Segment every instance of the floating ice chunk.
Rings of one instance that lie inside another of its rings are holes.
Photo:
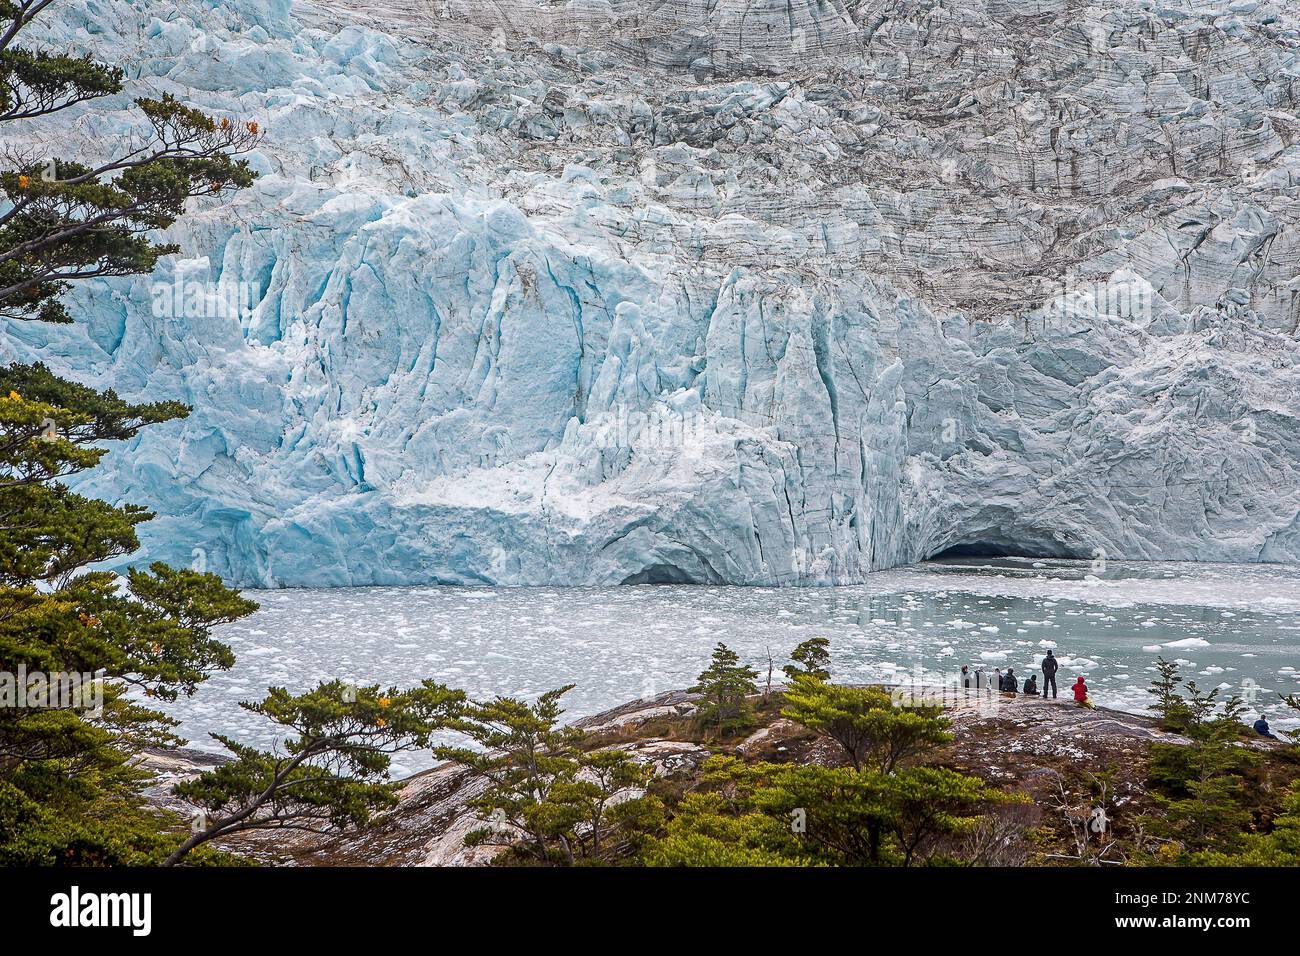
[[[1210,642],[1201,638],[1192,637],[1168,642],[1166,642],[1162,645],[1167,648],[1185,648],[1206,647],[1210,646]]]
[[[1082,669],[1089,670],[1097,668],[1099,666],[1097,662],[1087,658],[1081,657],[1076,657],[1066,656],[1059,659],[1060,667],[1068,669]]]

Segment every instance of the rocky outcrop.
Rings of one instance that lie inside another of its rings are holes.
[[[1049,701],[1035,696],[958,694],[949,688],[911,686],[893,689],[901,697],[943,704],[955,740],[930,759],[982,777],[1002,789],[1024,791],[1037,798],[1052,795],[1062,774],[1112,771],[1114,792],[1125,802],[1145,799],[1146,745],[1151,742],[1186,743],[1186,738],[1160,730],[1151,718],[1100,708],[1082,708],[1067,700]],[[485,822],[465,805],[483,792],[483,782],[456,765],[444,764],[405,780],[398,807],[365,829],[331,837],[283,832],[245,834],[221,845],[266,863],[284,865],[474,866],[489,864],[500,850],[490,847],[466,848],[463,837]],[[746,740],[725,745],[661,735],[665,720],[688,732],[694,695],[674,690],[650,699],[634,701],[575,723],[607,746],[625,750],[660,776],[689,789],[706,759],[715,754],[733,754],[747,760],[841,765],[845,759],[839,745],[771,713]],[[188,752],[150,755],[148,765],[165,774],[149,795],[155,800],[174,809],[178,806],[166,795],[175,780],[211,765],[213,757]],[[1263,750],[1282,745],[1260,739],[1244,744]]]

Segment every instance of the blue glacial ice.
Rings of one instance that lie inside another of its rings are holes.
[[[416,5],[178,0],[164,14],[144,0],[78,0],[41,27],[50,43],[129,64],[130,95],[172,92],[211,113],[264,125],[256,186],[220,206],[198,206],[168,233],[185,250],[152,276],[88,282],[71,297],[76,327],[10,323],[0,328],[0,360],[34,360],[133,398],[179,398],[195,407],[188,420],[148,429],[76,485],[81,492],[155,508],[138,557],[201,565],[252,587],[427,584],[837,584],[956,548],[1049,556],[1244,562],[1300,561],[1300,149],[1294,103],[1300,83],[1299,17],[1279,3],[1189,16],[1220,43],[1212,87],[1189,94],[1176,39],[1188,25],[1110,0],[1092,7],[1124,69],[1057,71],[1034,59],[1013,91],[989,35],[1034,51],[1053,37],[1016,36],[1018,3],[959,2],[984,86],[951,67],[924,103],[899,98],[899,61],[960,60],[902,23],[875,24],[870,54],[843,37],[870,25],[799,3],[809,21],[754,60],[734,25],[682,0],[657,5],[664,29],[634,50],[621,27],[638,3],[536,4],[501,22],[461,2]],[[87,105],[22,129],[22,147],[85,154],[138,130],[139,114]],[[694,18],[721,38],[708,56],[677,45]],[[1049,29],[1086,44],[1096,25],[1072,11]],[[869,83],[827,72],[827,63],[873,70]],[[1152,16],[1168,45],[1145,44]]]

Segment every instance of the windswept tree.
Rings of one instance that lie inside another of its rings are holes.
[[[152,516],[143,508],[86,499],[63,483],[101,461],[111,443],[133,439],[143,427],[185,416],[187,407],[173,401],[133,402],[65,380],[39,364],[0,368],[0,673],[97,674],[96,692],[68,706],[0,707],[0,861],[9,864],[96,864],[157,862],[173,839],[162,835],[155,815],[143,809],[138,792],[146,778],[131,758],[142,746],[174,743],[168,719],[127,695],[164,700],[192,692],[213,670],[231,667],[234,655],[213,636],[213,628],[249,614],[257,606],[225,587],[215,575],[157,565],[128,572],[124,582],[91,566],[126,557],[139,548],[135,528]],[[261,135],[255,121],[209,116],[168,96],[135,102],[141,135],[98,157],[72,157],[73,149],[43,148],[50,156],[23,150],[14,134],[35,127],[42,118],[123,89],[121,68],[22,41],[34,19],[58,6],[55,0],[0,0],[0,138],[6,143],[0,171],[0,319],[71,322],[60,296],[77,280],[146,273],[177,247],[154,242],[155,232],[172,224],[191,200],[214,199],[252,183],[255,174],[238,154],[251,148]]]
[[[177,246],[155,243],[150,234],[170,226],[183,213],[188,200],[216,196],[251,185],[255,176],[247,161],[236,157],[256,144],[261,134],[257,121],[212,117],[166,95],[135,101],[149,131],[114,155],[81,163],[60,155],[34,155],[14,147],[4,159],[12,167],[0,173],[0,188],[9,206],[0,216],[0,317],[61,322],[72,321],[59,298],[74,280],[150,273],[160,258],[180,251]],[[0,124],[29,122],[122,90],[123,70],[83,57],[18,44],[23,30],[55,0],[5,0],[0,3]]]
[[[854,769],[869,769],[888,774],[907,761],[951,740],[940,707],[923,705],[897,707],[889,691],[876,687],[845,687],[804,676],[786,694],[787,705],[783,716],[838,741]]]
[[[311,692],[295,696],[283,688],[273,688],[261,703],[241,703],[245,709],[270,718],[295,733],[274,751],[259,751],[221,735],[212,735],[233,754],[234,759],[175,787],[173,793],[196,809],[192,834],[166,858],[165,865],[174,865],[199,846],[213,840],[250,831],[299,831],[323,833],[364,826],[374,814],[395,807],[399,785],[387,781],[392,754],[429,747],[431,735],[453,721],[464,703],[464,694],[428,680],[413,690],[383,689],[376,685],[356,689],[337,680],[323,683]]]
[[[569,865],[610,861],[628,854],[657,826],[662,812],[658,799],[646,794],[652,772],[619,749],[589,749],[585,732],[561,723],[561,700],[573,684],[543,694],[534,704],[508,696],[467,704],[459,717],[448,725],[466,735],[477,747],[435,747],[436,756],[459,763],[487,782],[485,793],[468,804],[486,823],[465,836],[467,845],[501,847],[505,852],[500,860],[545,865]]]

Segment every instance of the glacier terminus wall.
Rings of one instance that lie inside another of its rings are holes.
[[[166,236],[185,250],[152,276],[89,282],[70,297],[76,326],[2,325],[0,361],[43,361],[65,374],[137,399],[179,398],[195,408],[189,419],[147,429],[77,484],[79,492],[151,506],[142,559],[201,564],[239,585],[734,583],[837,584],[953,549],[1058,556],[1249,562],[1300,560],[1300,15],[1291,2],[1191,0],[321,0],[81,0],[41,26],[47,42],[126,65],[130,97],[170,92],[213,114],[261,123],[257,185],[220,205],[199,205]],[[21,148],[99,151],[130,136],[144,117],[94,103],[24,127]]]

